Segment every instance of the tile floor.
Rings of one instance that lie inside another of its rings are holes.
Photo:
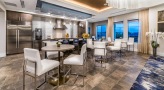
[[[137,77],[140,72],[144,66],[149,56],[147,55],[142,54],[138,53],[131,53],[131,52],[126,55],[129,57],[122,57],[121,61],[120,58],[116,58],[115,60],[111,60],[109,59],[107,63],[106,62],[107,67],[106,69],[98,67],[94,68],[93,67],[93,61],[91,55],[88,56],[88,61],[87,59],[88,67],[88,72],[85,78],[85,85],[84,87],[70,86],[66,85],[62,85],[57,88],[55,88],[51,85],[47,84],[44,84],[41,88],[40,86],[40,90],[129,90],[133,84]],[[23,72],[22,66],[23,58],[24,60],[23,54],[19,54],[17,55],[11,55],[4,58],[0,58],[0,90],[22,90],[23,76],[22,78],[23,75],[22,70]],[[28,76],[26,76],[26,90],[33,90],[34,86],[34,80]],[[81,67],[73,67],[73,72],[77,72],[81,70]],[[77,85],[82,84],[82,78],[79,78],[76,83]],[[71,83],[76,78],[72,76],[71,77],[67,83]],[[38,79],[38,82],[44,81],[42,77]]]

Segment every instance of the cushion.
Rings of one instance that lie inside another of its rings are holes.
[[[112,46],[107,46],[107,49],[110,50],[114,51],[115,50],[120,50],[120,47]]]
[[[129,43],[128,41],[127,45],[134,45],[134,43]]]
[[[38,76],[39,76],[55,68],[59,66],[59,61],[53,60],[43,59],[42,61],[41,59],[42,69],[38,74]]]
[[[37,76],[39,76],[46,73],[47,72],[59,66],[59,61],[53,60],[52,60],[45,59],[41,60],[41,66],[39,69],[38,64],[37,62],[37,74],[36,72]],[[31,65],[26,66],[26,71],[27,71],[33,74],[35,73],[35,66],[33,62]]]
[[[83,59],[82,61],[83,58],[79,55],[72,54],[66,58],[63,63],[63,64],[74,65],[83,65]]]
[[[56,51],[52,51],[54,52],[47,52],[47,57],[50,58],[54,58],[58,57],[58,52]],[[60,52],[60,56],[63,56],[65,54],[62,52]]]

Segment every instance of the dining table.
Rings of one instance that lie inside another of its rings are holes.
[[[70,44],[61,44],[59,48],[57,45],[45,46],[40,49],[44,52],[49,52],[58,51],[58,61],[61,62],[60,55],[61,50],[62,51],[73,50],[75,46]],[[63,74],[61,71],[61,65],[59,65],[59,74],[60,78],[58,79],[63,79],[63,76],[62,78]],[[64,80],[58,80],[61,81],[60,83]]]

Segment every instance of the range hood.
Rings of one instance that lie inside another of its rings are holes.
[[[63,24],[63,20],[59,19],[57,19],[56,22],[55,26],[52,28],[55,30],[64,30],[68,28]]]

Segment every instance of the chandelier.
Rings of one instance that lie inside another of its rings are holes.
[[[108,5],[109,6],[114,8],[123,9],[135,9],[139,8],[139,4],[140,2],[139,1],[141,0],[106,0],[106,2]]]

